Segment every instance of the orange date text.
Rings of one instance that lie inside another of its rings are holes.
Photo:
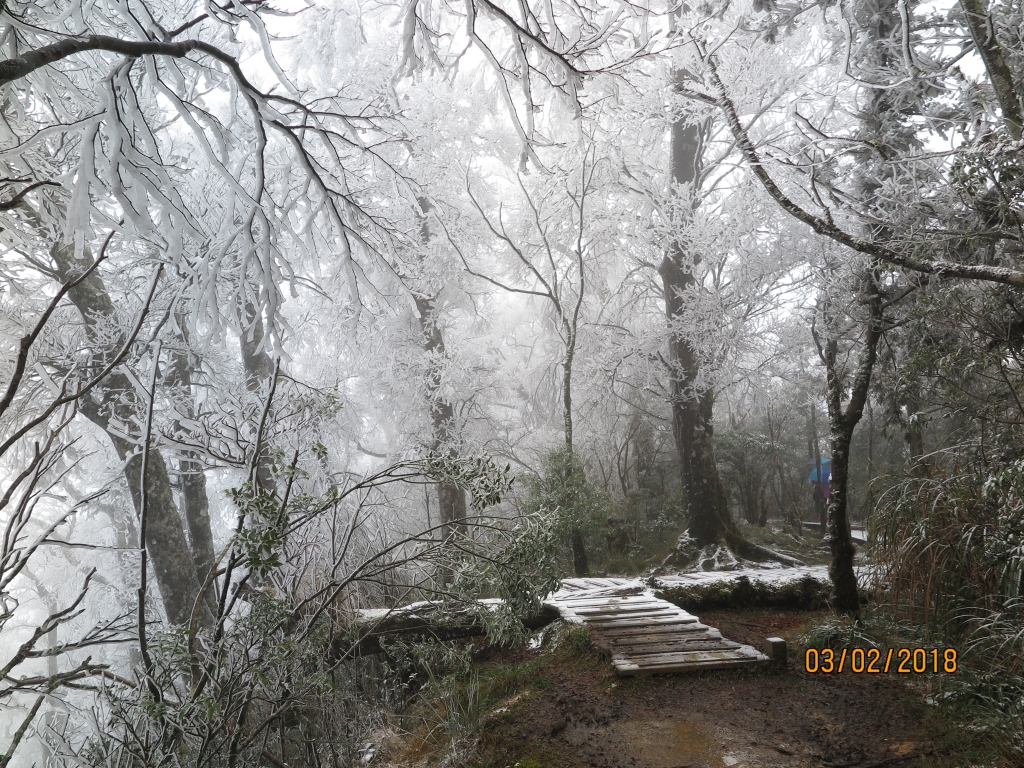
[[[958,654],[954,648],[891,648],[887,650],[854,647],[839,649],[820,649],[808,648],[805,652],[805,671],[814,674],[840,673],[847,671],[859,674],[883,674],[893,672],[899,674],[951,674],[958,671]]]

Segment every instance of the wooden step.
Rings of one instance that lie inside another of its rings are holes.
[[[689,640],[678,640],[662,643],[643,643],[637,644],[629,643],[617,644],[606,647],[615,657],[644,656],[654,654],[735,649],[742,646],[738,643],[720,638],[696,638]]]
[[[689,671],[765,663],[769,658],[753,648],[723,638],[719,630],[701,623],[698,618],[672,604],[647,594],[608,594],[608,580],[596,583],[601,589],[586,589],[589,580],[577,579],[563,581],[563,589],[570,588],[570,593],[561,592],[548,598],[548,603],[557,608],[564,618],[590,628],[594,644],[611,653],[613,666],[617,673],[624,676]]]
[[[663,641],[666,636],[672,636],[687,637],[699,635],[715,637],[721,637],[720,631],[697,622],[696,624],[674,625],[659,627],[629,627],[600,629],[592,627],[592,634],[596,637],[600,637],[618,641],[630,641],[635,640],[643,642]]]
[[[666,614],[679,615],[666,606],[648,605],[637,605],[635,606],[624,606],[578,607],[572,607],[571,610],[578,615],[595,618],[638,615],[662,615]]]
[[[744,666],[765,663],[769,660],[761,654],[754,655],[749,651],[737,650],[666,654],[646,657],[626,659],[613,659],[613,665],[619,676],[631,676],[694,671]]]

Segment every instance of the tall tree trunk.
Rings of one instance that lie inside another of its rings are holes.
[[[989,15],[986,0],[960,0],[975,47],[984,63],[1001,109],[1004,123],[1012,138],[1017,141],[1021,140],[1024,117],[1020,95],[1015,88],[1013,74],[1008,62],[1006,53],[996,35],[993,22]]]
[[[240,335],[240,346],[244,371],[246,376],[245,383],[248,390],[253,393],[261,393],[264,387],[268,386],[273,377],[275,368],[274,360],[266,350],[265,343],[266,332],[262,315],[258,307],[246,300],[244,306],[243,320],[245,328]],[[272,460],[270,454],[265,450],[261,456],[256,458],[256,481],[264,489],[272,492],[277,488],[272,472]]]
[[[436,317],[436,296],[416,295],[415,302],[419,317],[423,347],[428,357],[428,366],[425,379],[433,431],[432,451],[445,451],[449,456],[456,457],[458,453],[454,446],[452,430],[455,423],[454,406],[439,394],[445,350],[444,340]],[[467,533],[467,507],[465,491],[453,482],[442,482],[437,485],[437,489],[442,537],[446,539],[455,534],[463,535]],[[431,241],[427,216],[433,206],[424,196],[417,200],[420,207],[420,237],[425,247]]]
[[[857,615],[860,607],[857,581],[853,566],[855,552],[848,514],[848,488],[850,447],[854,430],[861,418],[868,397],[872,372],[877,354],[877,345],[881,335],[882,303],[872,265],[864,279],[862,302],[868,306],[869,314],[864,339],[851,385],[849,403],[843,408],[842,397],[845,386],[844,377],[838,366],[838,341],[831,337],[821,346],[826,369],[828,406],[830,427],[831,471],[832,475],[828,505],[827,541],[831,552],[829,574],[836,592],[836,609],[841,612]]]
[[[158,586],[168,619],[174,626],[188,623],[200,589],[195,560],[187,542],[182,521],[175,503],[166,462],[159,450],[151,449],[147,469],[147,552],[153,563]],[[79,401],[81,412],[107,434],[120,459],[124,462],[124,474],[136,512],[141,508],[142,455],[135,444],[112,429],[111,420],[115,418],[121,429],[138,419],[141,410],[134,387],[125,375],[114,371],[92,393]],[[115,318],[113,303],[99,274],[95,272],[69,291],[69,297],[85,321],[87,335],[99,350],[105,347],[96,339],[99,323]],[[86,265],[85,261],[75,263],[72,246],[56,246],[50,250],[61,279],[66,280]],[[200,613],[201,623],[212,624],[212,614],[205,606]]]
[[[568,453],[573,454],[572,378],[572,372],[575,353],[577,325],[579,301],[572,321],[563,317],[563,325],[567,338],[566,355],[563,367],[563,417],[565,442]],[[582,529],[575,523],[570,530],[570,542],[572,554],[575,577],[585,577],[590,575],[589,561]],[[581,263],[579,300],[583,300],[584,280]]]
[[[182,450],[178,458],[178,476],[182,502],[182,510],[188,531],[198,581],[200,585],[204,584],[214,563],[215,555],[209,511],[209,502],[204,467],[199,455],[195,451]],[[171,354],[171,365],[165,380],[169,385],[179,387],[185,395],[184,416],[188,419],[195,419],[195,411],[191,392],[194,363],[188,351],[188,337],[184,318],[178,318],[177,326],[182,329],[178,340],[180,347]],[[211,611],[216,612],[216,589],[206,589],[206,600]]]
[[[435,299],[416,295],[415,300],[420,319],[424,350],[429,358],[426,380],[426,387],[433,430],[432,451],[443,451],[454,458],[458,454],[453,445],[451,432],[455,419],[454,410],[451,403],[439,395],[441,380],[441,369],[445,353],[444,340],[435,318]],[[446,539],[455,534],[463,535],[467,533],[466,515],[467,511],[465,491],[456,484],[449,482],[440,482],[437,487],[442,538]]]
[[[693,345],[683,334],[673,333],[669,341],[669,361],[671,365],[670,394],[674,440],[680,459],[682,484],[685,492],[689,518],[688,534],[700,547],[722,541],[734,528],[728,508],[727,494],[719,476],[714,453],[712,420],[714,393],[710,391],[697,391],[695,386],[700,369],[700,359]],[[704,130],[702,126],[681,119],[673,122],[671,128],[670,178],[674,185],[688,185],[691,196],[691,206],[696,207],[697,193],[703,168]],[[662,281],[667,318],[671,325],[685,314],[687,296],[698,284],[693,270],[700,261],[700,254],[686,254],[678,241],[674,241],[667,250],[659,270]],[[684,69],[676,72],[676,81],[683,86],[691,77]]]
[[[716,465],[713,435],[713,411],[715,395],[712,389],[699,390],[697,383],[700,370],[700,355],[684,334],[673,332],[669,338],[670,396],[674,442],[680,459],[681,482],[685,493],[688,513],[688,536],[698,547],[722,543],[742,557],[758,560],[773,559],[792,564],[799,562],[749,542],[740,533],[730,515],[727,493]],[[704,126],[680,119],[673,122],[670,131],[670,178],[674,185],[687,185],[691,193],[691,206],[695,207],[703,169]],[[669,245],[659,268],[663,289],[667,319],[671,328],[685,313],[687,296],[698,287],[694,269],[700,262],[700,254],[686,254],[677,239]],[[685,86],[691,75],[681,68],[674,75],[679,86]],[[677,559],[675,552],[666,562]]]
[[[916,387],[905,399],[905,404],[907,419],[907,427],[905,437],[907,444],[911,462],[917,464],[919,459],[925,454],[923,423],[919,417],[920,411],[920,397]]]
[[[712,420],[715,394],[711,389],[699,391],[696,385],[700,369],[700,357],[693,345],[683,334],[673,332],[669,340],[670,396],[674,442],[680,459],[681,482],[685,493],[688,513],[688,535],[699,547],[723,542],[743,556],[762,559],[773,554],[744,540],[730,517],[727,493],[719,474],[715,458]],[[681,119],[673,122],[670,132],[670,177],[673,184],[689,186],[692,207],[697,206],[697,190],[701,182],[705,127]],[[680,242],[674,241],[668,248],[659,269],[662,282],[667,318],[671,327],[685,313],[687,296],[698,286],[693,269],[700,263],[700,254],[686,254]],[[675,77],[681,87],[691,79],[686,70],[677,70]]]

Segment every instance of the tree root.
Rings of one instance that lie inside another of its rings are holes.
[[[717,542],[702,547],[685,532],[680,537],[676,547],[661,563],[662,568],[672,567],[681,568],[691,567],[699,563],[703,570],[732,570],[741,566],[744,560],[756,563],[769,562],[777,562],[790,568],[805,565],[802,561],[775,551],[747,540],[737,532],[725,531]]]

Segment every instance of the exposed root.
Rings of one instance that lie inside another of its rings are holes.
[[[788,567],[803,566],[802,561],[748,541],[737,533],[729,531],[725,533],[718,542],[702,547],[686,532],[680,536],[676,547],[661,564],[661,568],[678,568],[683,569],[696,568],[706,571],[724,571],[741,569],[757,563],[776,562]]]
[[[802,561],[763,546],[750,542],[737,533],[726,533],[726,541],[731,545],[732,549],[742,557],[755,562],[763,562],[768,561],[777,562],[788,567],[804,566]]]

